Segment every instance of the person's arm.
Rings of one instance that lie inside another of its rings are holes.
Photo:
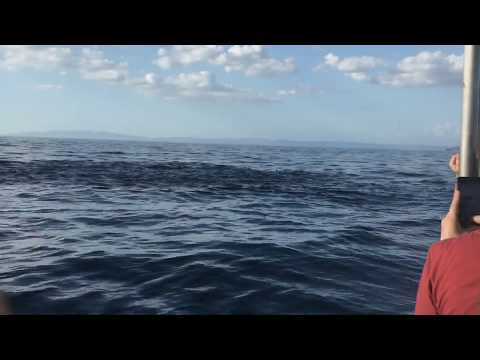
[[[460,192],[455,184],[455,189],[449,211],[448,212],[441,222],[441,229],[440,240],[444,240],[458,237],[466,230],[462,228],[459,220],[460,206]],[[475,217],[473,220],[476,221]]]
[[[438,315],[433,298],[432,289],[431,273],[432,265],[432,250],[430,249],[427,255],[420,281],[417,294],[415,313],[417,315]],[[442,219],[441,228],[440,240],[445,240],[457,237],[461,234],[463,230],[460,225],[459,220],[460,196],[457,186],[455,188],[450,208],[446,216]],[[458,174],[459,164],[459,157],[457,153],[451,159],[449,164],[452,171],[456,174]]]
[[[433,298],[431,274],[432,264],[432,250],[430,249],[427,256],[418,288],[415,312],[416,315],[438,315]],[[460,201],[460,193],[456,185],[455,188],[451,204],[448,212],[441,222],[441,229],[440,240],[442,241],[460,236],[464,230],[461,226],[459,221]],[[459,157],[457,153],[451,158],[449,166],[454,173],[458,174],[459,164]]]
[[[456,237],[460,235],[464,230],[461,226],[459,221],[460,203],[460,194],[458,190],[457,185],[455,185],[455,189],[449,211],[443,218],[441,224],[441,232],[440,239],[444,240]],[[458,176],[460,167],[459,154],[457,153],[452,156],[449,162],[449,167],[454,174]]]
[[[417,295],[415,311],[415,315],[438,315],[436,307],[433,300],[432,290],[431,275],[431,251],[428,251],[427,258],[424,266],[419,285]]]

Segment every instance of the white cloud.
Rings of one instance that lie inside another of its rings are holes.
[[[158,50],[158,57],[154,62],[154,64],[165,70],[180,66],[186,66],[197,63],[207,63],[213,65],[223,66],[226,72],[231,72],[238,71],[242,72],[247,76],[271,76],[290,73],[296,70],[296,64],[292,57],[281,60],[269,57],[263,45],[234,45],[225,50],[223,45],[176,45],[168,50],[162,48]]]
[[[259,59],[265,57],[265,50],[263,45],[234,45],[228,49],[228,54],[236,58],[241,58],[246,59],[244,58]]]
[[[461,86],[463,71],[463,55],[446,54],[440,51],[432,52],[425,51],[413,56],[402,59],[394,70],[376,77],[374,81],[379,84],[396,87],[419,87],[442,86]]]
[[[286,90],[279,90],[277,91],[277,95],[282,96],[292,96],[297,95],[297,90],[295,89],[288,89]]]
[[[145,82],[150,85],[155,85],[157,81],[157,78],[155,74],[153,73],[147,73],[145,76]]]
[[[73,60],[72,51],[70,48],[60,47],[38,46],[30,45],[0,45],[0,68],[4,68],[8,70],[14,70],[26,68],[31,68],[37,70],[52,70],[71,66]]]
[[[35,87],[37,88],[35,89],[44,91],[53,90],[62,90],[63,88],[63,86],[59,84],[40,84]]]
[[[110,82],[123,82],[127,80],[128,72],[128,63],[116,63],[113,61],[106,58],[101,50],[90,48],[83,48],[78,63],[78,68],[83,78]]]
[[[167,77],[164,82],[168,86],[173,87],[175,94],[184,97],[208,100],[248,101],[249,102],[273,102],[276,100],[250,90],[238,89],[228,85],[218,83],[214,74],[207,71],[200,71],[202,72],[188,73],[182,73],[175,76]]]
[[[138,78],[128,78],[125,84],[129,86],[147,90],[153,90],[157,88],[159,84],[159,80],[156,74],[152,73],[148,73],[143,76]]]
[[[82,49],[81,54],[74,54],[71,48],[63,47],[54,47],[42,45],[0,45],[0,67],[10,70],[26,68],[31,68],[35,70],[56,70],[61,75],[66,75],[68,70],[76,70],[81,74],[84,79],[90,79],[117,82],[125,80],[128,72],[126,63],[122,63],[118,64],[105,58],[102,51],[95,48],[86,48]]]
[[[257,102],[275,102],[280,100],[252,90],[235,88],[230,85],[219,83],[211,72],[207,71],[193,72],[186,72],[162,78],[153,72],[147,73],[140,77],[131,77],[127,62],[118,62],[107,58],[100,48],[95,46],[83,48],[74,54],[72,49],[43,46],[0,46],[0,66],[9,69],[16,69],[24,67],[29,67],[38,70],[56,69],[60,75],[64,75],[68,72],[77,72],[84,79],[116,83],[135,88],[151,93],[155,93],[169,100],[181,98]],[[244,71],[251,76],[264,75],[283,72],[287,72],[292,65],[290,60],[282,62],[266,57],[262,46],[234,46],[230,48],[227,56],[223,46],[213,45],[176,45],[169,51],[161,48],[158,53],[157,65],[164,68],[180,65],[184,66],[204,61],[219,65],[224,60],[232,65],[232,59],[242,59],[239,63]],[[58,90],[62,89],[61,85],[49,84],[42,84],[35,87],[39,90]],[[247,58],[251,60],[256,59],[253,63],[246,61]]]
[[[2,45],[0,48],[0,68],[4,68],[10,70],[29,68],[36,70],[56,70],[61,75],[66,75],[68,70],[77,70],[84,79],[91,79],[114,82],[120,82],[125,80],[128,74],[128,65],[125,63],[116,63],[104,57],[103,52],[96,48],[84,48],[79,56],[73,53],[72,48],[62,47],[53,47],[41,45]]]
[[[83,48],[79,56],[74,54],[71,48],[63,47],[53,47],[41,45],[2,45],[0,48],[0,66],[9,70],[13,70],[25,68],[31,68],[37,70],[57,70],[60,75],[66,75],[68,70],[78,70],[81,75],[84,79],[91,79],[115,82],[120,82],[125,80],[128,74],[128,65],[125,63],[117,63],[106,58],[101,50],[97,48]]]
[[[369,73],[371,71],[385,65],[384,61],[379,58],[369,56],[349,57],[342,59],[332,53],[328,53],[324,58],[324,63],[317,65],[314,69],[314,71],[318,71],[322,69],[326,66],[332,67],[338,71],[345,73],[348,76],[357,81],[363,81],[370,78]]]
[[[363,81],[368,79],[369,77],[367,73],[363,72],[354,72],[347,74],[354,80],[359,81]]]
[[[166,49],[162,48],[158,50],[158,57],[153,63],[161,68],[161,69],[166,70],[176,66],[185,66],[202,62],[212,62],[215,58],[221,54],[223,50],[223,46],[215,45],[174,45],[171,50],[167,51]]]
[[[202,72],[190,73],[181,73],[175,76],[167,77],[165,81],[166,84],[171,84],[179,89],[194,90],[201,90],[210,89],[214,87],[216,82],[214,76],[210,73],[206,71],[200,71]]]
[[[448,54],[438,51],[433,52],[427,51],[423,51],[414,56],[407,57],[399,61],[394,68],[387,69],[381,73],[376,70],[386,67],[385,63],[382,59],[366,56],[356,57],[352,57],[341,59],[337,56],[331,53],[325,56],[324,62],[313,69],[317,71],[326,67],[331,67],[345,74],[354,80],[359,81],[369,81],[376,84],[393,87],[423,87],[446,86],[461,86],[463,70],[463,56],[460,55]]]
[[[265,103],[278,101],[278,100],[250,90],[240,89],[235,88],[229,85],[218,83],[214,74],[207,71],[201,71],[190,73],[182,73],[164,78],[160,78],[155,74],[149,73],[140,78],[129,80],[128,84],[139,89],[159,94],[166,100],[172,100],[181,98],[185,98],[203,100],[219,100],[234,101],[261,102]]]
[[[281,89],[277,91],[277,95],[283,97],[293,96],[310,95],[316,95],[321,94],[324,92],[322,90],[316,87],[314,87],[306,85],[299,85],[295,87],[288,89]]]
[[[287,74],[292,72],[296,70],[295,62],[293,58],[288,58],[283,60],[279,60],[271,58],[267,59],[262,59],[252,64],[245,69],[245,74],[248,76],[270,76],[274,75]]]
[[[356,73],[361,72],[368,71],[377,67],[384,64],[382,59],[377,58],[369,56],[351,57],[345,58],[341,60],[336,56],[330,53],[325,56],[325,64],[336,67],[340,71],[350,73]]]
[[[240,71],[249,76],[271,76],[291,73],[296,70],[296,65],[294,59],[290,57],[282,60],[271,58],[267,53],[263,45],[234,45],[227,50],[227,52],[223,53],[214,60],[215,64],[224,66],[226,72]]]

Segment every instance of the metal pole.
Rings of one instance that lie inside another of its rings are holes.
[[[480,177],[480,130],[479,105],[480,93],[479,89],[480,83],[480,45],[465,45],[464,62],[464,87],[463,110],[462,129],[460,153],[460,177]]]

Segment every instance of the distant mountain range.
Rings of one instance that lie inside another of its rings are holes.
[[[48,131],[44,132],[25,132],[5,135],[7,136],[22,137],[53,138],[66,139],[114,140],[119,141],[150,141],[180,143],[215,144],[254,145],[281,146],[331,147],[344,148],[398,148],[402,149],[407,148],[455,149],[454,147],[442,146],[416,145],[375,144],[370,143],[352,142],[320,141],[305,141],[264,139],[254,138],[226,139],[227,138],[205,139],[181,137],[158,138],[126,135],[108,132],[88,131]]]
[[[24,137],[54,138],[67,139],[88,139],[111,140],[150,140],[145,137],[140,137],[120,134],[107,132],[89,131],[46,131],[44,132],[24,132],[13,134],[9,134],[9,136]]]

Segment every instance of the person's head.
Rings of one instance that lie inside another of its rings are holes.
[[[10,304],[6,295],[5,294],[0,292],[0,315],[7,315],[11,314],[11,309]]]

